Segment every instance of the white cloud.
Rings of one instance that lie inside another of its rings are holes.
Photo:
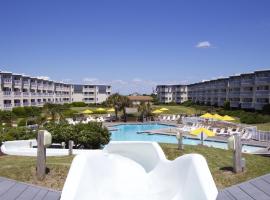
[[[85,78],[84,77],[83,82],[86,82],[90,84],[97,84],[99,81],[99,79],[95,78]]]
[[[37,76],[38,79],[50,80],[50,77],[46,76]]]
[[[211,43],[208,41],[200,41],[202,42],[198,42],[198,45],[197,43],[196,48],[208,48],[212,47]]]

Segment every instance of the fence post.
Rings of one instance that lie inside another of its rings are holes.
[[[69,156],[73,155],[73,145],[75,143],[71,140],[69,140]]]
[[[45,178],[46,168],[46,149],[44,145],[44,131],[40,130],[39,132],[38,130],[37,147],[37,161],[36,165],[37,175],[38,180],[43,180]]]
[[[235,140],[235,147],[233,157],[233,168],[235,173],[239,173],[242,172],[242,161],[241,157],[242,153],[242,147],[240,135],[236,135],[234,136]]]

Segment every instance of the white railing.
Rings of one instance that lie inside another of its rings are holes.
[[[270,142],[270,131],[262,131],[258,130],[252,134],[252,139],[260,141],[265,141]]]

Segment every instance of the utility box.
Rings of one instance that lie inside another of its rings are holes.
[[[228,144],[227,142],[228,146],[228,149],[231,150],[235,150],[235,137],[234,136],[230,136],[228,139]]]
[[[38,131],[43,132],[44,136],[44,141],[43,139],[44,143],[44,147],[49,147],[52,143],[52,137],[51,133],[46,130],[40,130]]]

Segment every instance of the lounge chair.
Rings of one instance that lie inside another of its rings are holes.
[[[167,116],[166,120],[169,121],[171,121],[171,117],[169,116]]]
[[[176,120],[176,116],[174,115],[173,115],[171,120],[174,121]]]

